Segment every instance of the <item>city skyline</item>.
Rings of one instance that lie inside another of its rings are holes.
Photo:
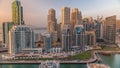
[[[82,16],[88,17],[89,16],[94,16],[92,17],[97,18],[98,14],[100,16],[109,17],[107,16],[117,15],[117,19],[120,19],[119,11],[118,9],[120,8],[120,0],[108,0],[110,1],[106,0],[91,0],[93,1],[85,0],[81,0],[77,1],[79,0],[73,2],[72,0],[68,1],[66,0],[65,2],[64,0],[58,1],[55,0],[51,1],[47,0],[43,0],[39,1],[39,0],[34,1],[26,0],[20,0],[21,2],[22,7],[23,5],[23,15],[25,22],[27,25],[31,25],[39,27],[41,27],[42,24],[42,27],[46,27],[47,25],[47,19],[48,9],[53,8],[56,10],[56,14],[57,22],[58,23],[62,22],[61,17],[61,11],[62,7],[66,6],[72,8],[70,9],[74,8],[78,8],[82,13]],[[3,22],[10,21],[11,23],[12,19],[12,8],[11,10],[12,6],[11,5],[14,0],[8,0],[10,1],[5,0],[1,0],[0,3],[0,9],[3,9],[0,12],[0,26]],[[35,24],[32,24],[33,23]]]
[[[74,0],[76,1],[70,0],[6,0],[0,0],[0,37],[0,63],[0,67],[21,68],[26,68],[26,64],[29,64],[33,66],[27,66],[30,68],[30,67],[35,68],[95,68],[120,68],[120,64],[116,64],[119,59],[120,55],[120,26],[120,14],[119,16],[120,9],[119,11],[120,5],[120,0]],[[115,55],[119,55],[118,59]],[[21,64],[17,66],[16,64]]]

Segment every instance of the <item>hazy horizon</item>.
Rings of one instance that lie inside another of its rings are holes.
[[[61,21],[61,8],[66,6],[72,8],[70,9],[74,8],[78,8],[81,11],[83,16],[87,17],[91,16],[95,18],[98,16],[109,17],[107,16],[116,15],[118,20],[119,18],[120,20],[120,0],[74,0],[76,1],[70,0],[20,0],[23,7],[24,16],[24,20],[27,25],[31,25],[37,27],[46,27],[47,25],[47,17],[48,11],[50,8],[54,8],[56,11],[57,23],[60,23]],[[12,12],[11,12],[12,10],[11,5],[12,7],[12,2],[15,0],[0,0],[0,10],[1,8],[0,15],[0,25],[4,22],[9,22],[7,21],[11,22],[12,16]]]

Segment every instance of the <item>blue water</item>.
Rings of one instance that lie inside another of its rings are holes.
[[[1,63],[0,68],[39,68],[39,64],[2,64]],[[61,63],[60,68],[87,68],[85,64],[62,64]]]
[[[102,63],[109,65],[111,68],[120,68],[120,54],[116,54],[109,56],[99,55],[102,59]],[[39,68],[39,64],[0,64],[0,68]],[[60,68],[87,68],[86,65],[87,64],[62,64],[61,63]]]
[[[120,68],[120,54],[116,54],[109,56],[99,55],[102,59],[102,63],[109,65],[111,68]]]

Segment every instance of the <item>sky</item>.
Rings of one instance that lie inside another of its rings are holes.
[[[56,11],[57,22],[60,23],[61,21],[61,8],[66,6],[72,8],[70,9],[74,8],[78,8],[81,11],[83,16],[86,17],[93,16],[91,17],[96,18],[98,16],[109,17],[107,16],[117,15],[117,19],[120,19],[120,0],[20,0],[23,7],[24,20],[27,25],[30,25],[36,27],[46,27],[47,25],[47,19],[48,11],[50,8],[54,8]],[[11,5],[14,0],[0,0],[0,25],[4,22],[11,22],[12,20],[12,12],[11,12],[12,10]],[[1,29],[1,25],[0,27]]]

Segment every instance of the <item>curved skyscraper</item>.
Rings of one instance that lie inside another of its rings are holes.
[[[15,0],[12,4],[12,21],[14,24],[15,25],[20,25],[24,24],[23,17],[23,6],[22,8],[21,4],[19,0]]]

